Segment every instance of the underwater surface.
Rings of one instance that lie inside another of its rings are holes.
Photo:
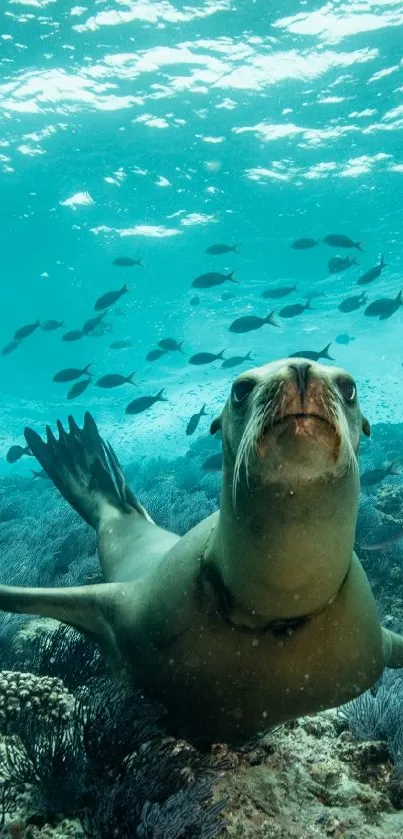
[[[26,424],[40,433],[72,413],[79,424],[88,409],[121,461],[128,483],[158,524],[181,535],[218,508],[221,477],[221,443],[208,432],[240,371],[294,354],[345,367],[357,382],[362,411],[372,425],[372,437],[362,442],[360,507],[355,547],[371,583],[384,626],[399,632],[403,627],[403,344],[403,205],[403,7],[398,1],[285,0],[275,5],[259,0],[201,0],[193,5],[175,0],[100,0],[74,5],[64,0],[2,0],[0,23],[0,139],[2,278],[0,285],[0,584],[65,587],[101,581],[94,533],[64,501],[33,458],[22,451]],[[30,837],[67,836],[209,839],[215,835],[285,839],[403,836],[403,671],[388,671],[372,690],[337,714],[287,726],[250,750],[234,753],[223,745],[208,756],[163,736],[163,711],[138,694],[134,703],[110,684],[96,651],[73,634],[55,635],[39,621],[0,612],[0,836]],[[22,788],[33,792],[29,800],[19,797]]]

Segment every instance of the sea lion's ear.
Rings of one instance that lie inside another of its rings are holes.
[[[368,437],[370,437],[371,433],[371,429],[370,424],[366,417],[362,416],[362,430],[364,434]]]
[[[220,429],[221,431],[222,423],[222,418],[220,414],[219,416],[214,419],[211,424],[210,429],[210,433],[211,435],[215,435]]]

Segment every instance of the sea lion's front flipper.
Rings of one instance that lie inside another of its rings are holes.
[[[397,634],[382,627],[383,657],[384,655],[384,666],[391,668],[403,668],[403,636]]]
[[[27,427],[24,432],[27,443],[31,451],[63,496],[87,523],[97,529],[101,519],[107,511],[115,516],[124,513],[135,513],[152,524],[152,520],[125,482],[118,459],[111,446],[102,439],[92,416],[88,411],[85,415],[83,428],[81,430],[71,415],[68,419],[69,432],[65,430],[61,422],[57,422],[59,437],[55,437],[48,425],[46,429],[46,444],[33,429]]]
[[[112,583],[66,588],[30,588],[0,585],[0,609],[9,612],[38,615],[54,618],[92,636],[97,640],[107,642],[113,642],[115,619],[121,600],[130,584],[116,584]]]

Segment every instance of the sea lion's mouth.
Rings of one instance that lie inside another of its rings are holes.
[[[278,418],[271,422],[267,422],[264,427],[263,434],[264,434],[274,427],[285,423],[290,420],[316,420],[328,426],[334,430],[336,430],[335,426],[328,417],[314,412],[295,412],[291,413],[288,413]]]

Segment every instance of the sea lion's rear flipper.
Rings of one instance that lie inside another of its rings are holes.
[[[122,513],[131,513],[135,512],[152,524],[152,520],[126,484],[118,459],[111,446],[102,439],[92,416],[88,411],[85,415],[83,429],[79,428],[72,416],[68,418],[69,431],[65,430],[61,422],[57,420],[58,440],[54,435],[49,426],[46,427],[46,444],[33,429],[27,427],[24,432],[27,443],[33,454],[64,497],[88,524],[97,529],[106,510]]]
[[[17,613],[38,615],[54,618],[92,636],[97,640],[106,643],[110,648],[114,648],[114,627],[119,606],[127,594],[129,584],[108,583],[78,587],[64,588],[28,588],[13,586],[0,586],[0,610]]]
[[[382,627],[382,636],[383,648],[384,666],[391,668],[403,668],[403,636]]]

